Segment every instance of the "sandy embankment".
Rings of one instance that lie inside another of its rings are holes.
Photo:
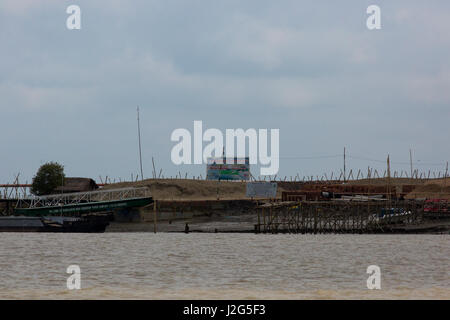
[[[223,200],[246,199],[246,182],[196,180],[186,179],[149,179],[142,181],[117,183],[105,186],[104,189],[120,188],[127,187],[148,187],[154,199],[161,200],[214,200],[219,198]],[[425,180],[402,178],[391,178],[390,182],[391,186],[411,185],[417,185],[414,191],[406,196],[407,199],[422,198],[437,198],[450,199],[450,178]],[[383,185],[388,183],[387,179],[381,178],[376,179],[365,179],[347,182],[350,185]],[[298,190],[302,184],[298,182],[280,182],[278,186],[277,195],[280,199],[282,191],[293,190]],[[334,185],[340,182],[333,182]]]
[[[184,179],[149,179],[143,181],[118,183],[105,186],[104,189],[109,189],[129,187],[148,187],[154,199],[168,201],[175,200],[174,209],[180,215],[176,201],[213,200],[238,200],[247,199],[245,195],[246,182],[192,180]],[[195,213],[186,207],[180,217],[172,217],[172,210],[164,210],[158,213],[158,232],[165,231],[184,231],[185,223],[189,223],[191,231],[198,230],[212,232],[217,228],[220,232],[234,230],[253,230],[256,218],[247,212],[233,212],[216,208],[211,211],[211,215]],[[450,199],[450,178],[446,183],[443,179],[426,181],[414,179],[394,178],[391,181],[391,186],[416,184],[417,188],[406,197],[410,199],[419,198],[445,198]],[[108,231],[153,231],[153,212],[151,208],[148,213],[148,219],[144,219],[145,223],[116,223],[108,227]],[[278,186],[277,194],[280,199],[283,190],[297,190],[301,187],[301,183],[281,182]],[[372,179],[366,180],[353,181],[347,184],[381,185],[387,184],[387,179]]]
[[[148,187],[154,199],[161,200],[214,200],[218,198],[226,200],[233,199],[246,199],[245,193],[246,191],[246,182],[218,181],[180,179],[147,179],[147,180],[135,182],[127,182],[117,183],[105,186],[104,189],[130,187]]]
[[[423,184],[418,186],[410,193],[405,197],[408,199],[426,198],[429,199],[445,199],[450,200],[450,177],[445,179],[435,179],[427,181]]]

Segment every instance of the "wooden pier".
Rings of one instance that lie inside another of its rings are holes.
[[[450,231],[450,212],[424,212],[424,202],[416,201],[404,201],[349,201],[329,201],[275,202],[262,205],[257,208],[257,223],[255,227],[255,233],[311,233],[315,234],[322,233],[425,233],[434,232],[438,233]]]

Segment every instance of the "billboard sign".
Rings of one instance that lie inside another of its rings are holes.
[[[250,178],[250,172],[249,157],[245,158],[234,158],[231,164],[226,163],[226,158],[209,158],[207,164],[207,180],[243,180],[248,181]]]
[[[256,198],[276,198],[277,190],[277,183],[275,182],[248,182],[246,188],[246,195],[247,197]]]

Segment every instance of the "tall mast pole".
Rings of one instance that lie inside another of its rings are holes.
[[[140,125],[139,108],[139,106],[137,106],[137,117],[138,131],[139,149],[140,168],[141,174],[141,180],[145,179],[144,178],[143,173],[142,159],[141,146],[141,140]]]
[[[411,179],[413,175],[413,171],[412,158],[412,151],[410,148],[409,152],[410,150],[410,177]]]
[[[390,157],[388,153],[387,162],[387,193],[389,204],[389,209],[391,206],[391,179],[390,162]]]
[[[344,182],[346,182],[346,149],[344,146],[343,162],[343,173],[344,177],[343,178]]]

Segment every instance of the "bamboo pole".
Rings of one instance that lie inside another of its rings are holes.
[[[157,231],[157,202],[158,201],[154,200],[153,212],[154,218],[154,232],[156,235]]]

